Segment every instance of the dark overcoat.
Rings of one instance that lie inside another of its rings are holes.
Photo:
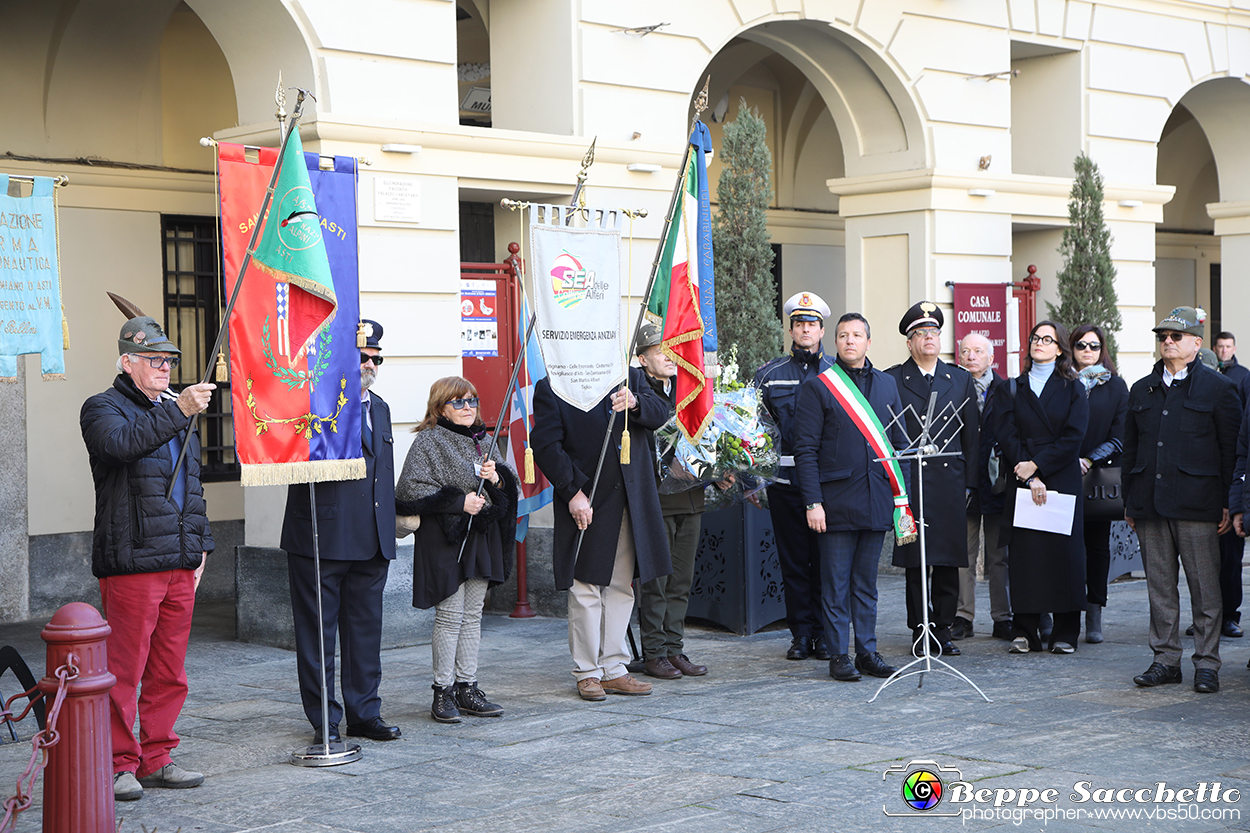
[[[394,443],[389,406],[377,393],[371,392],[372,447],[363,448],[367,477],[357,480],[320,482],[316,486],[319,557],[326,560],[366,561],[380,552],[388,561],[396,557],[395,526],[395,490]],[[313,551],[309,489],[307,484],[294,484],[289,487],[280,546],[286,552],[311,558]]]
[[[963,368],[947,364],[939,359],[933,373],[932,391],[938,394],[930,434],[932,443],[943,452],[956,455],[935,457],[926,461],[923,484],[918,484],[916,463],[912,461],[910,483],[923,486],[926,559],[929,566],[968,567],[966,514],[969,490],[977,488],[979,417],[977,394],[971,374]],[[914,442],[920,437],[920,420],[927,412],[931,389],[914,359],[910,359],[885,371],[896,380],[904,411],[907,437]],[[918,541],[894,548],[893,566],[916,568],[920,567],[920,546]],[[908,493],[914,519],[921,522],[917,489],[913,487]]]
[[[1008,562],[1012,609],[1021,613],[1067,612],[1082,610],[1086,604],[1086,576],[1083,528],[1083,495],[1079,453],[1088,422],[1088,402],[1081,382],[1062,378],[1057,371],[1050,376],[1039,397],[1032,393],[1027,373],[1016,378],[1014,397],[1011,383],[1000,385],[994,396],[993,428],[1009,472],[1000,545],[1010,545]],[[1049,491],[1076,495],[1073,528],[1078,534],[1067,535],[1013,527],[1011,522],[1021,484],[1011,472],[1019,462],[1032,460],[1038,467],[1037,475]]]
[[[575,562],[579,530],[569,511],[569,502],[580,489],[589,498],[595,469],[612,414],[610,397],[606,397],[587,413],[557,397],[545,377],[534,386],[534,422],[530,438],[535,461],[554,488],[554,585],[559,591],[571,587],[574,580],[603,587],[610,584],[624,511],[628,505],[635,547],[637,576],[643,583],[673,572],[657,489],[654,456],[649,454],[648,433],[662,426],[668,419],[668,406],[649,385],[641,368],[630,368],[630,388],[639,402],[628,419],[631,442],[631,464],[620,465],[620,446],[625,422],[623,413],[617,415],[592,505],[593,515]]]
[[[1113,466],[1120,463],[1127,417],[1129,393],[1127,385],[1121,377],[1113,376],[1106,381],[1088,390],[1089,419],[1084,440],[1078,456],[1090,458],[1098,466]]]
[[[1007,382],[993,370],[988,370],[992,377],[987,389],[985,402],[979,410],[978,462],[977,487],[967,509],[970,514],[996,515],[1001,513],[1003,506],[1003,495],[993,493],[993,483],[989,475],[989,463],[991,456],[1001,454],[993,432],[992,419],[995,394],[999,386]]]
[[[819,377],[815,376],[801,385],[796,409],[794,447],[798,482],[804,504],[821,503],[825,511],[827,531],[887,530],[893,527],[893,494],[883,465],[876,461],[876,454],[850,417]],[[864,380],[866,400],[884,427],[903,407],[893,378],[874,368],[866,361]],[[892,444],[902,447],[907,443],[902,427],[895,425],[886,432]],[[909,468],[902,466],[904,480],[909,479]]]
[[[1151,373],[1131,386],[1122,465],[1122,481],[1125,492],[1125,512],[1128,517],[1220,522],[1230,492],[1235,464],[1237,436],[1241,420],[1241,402],[1233,382],[1195,359],[1189,366],[1188,378],[1163,386],[1163,361],[1157,362]]]

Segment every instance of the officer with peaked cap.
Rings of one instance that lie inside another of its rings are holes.
[[[793,451],[795,413],[800,385],[830,368],[832,361],[823,351],[824,321],[830,314],[829,306],[815,293],[805,291],[794,294],[785,303],[783,309],[792,343],[790,352],[767,363],[756,372],[753,382],[780,432],[778,481],[768,487],[769,510],[772,518],[783,578],[787,622],[792,635],[792,644],[786,655],[787,659],[801,660],[813,656],[824,661],[832,658],[825,639],[821,615],[820,569],[815,534],[808,528],[805,507],[795,475]]]
[[[939,357],[944,316],[939,306],[924,300],[911,307],[900,320],[899,332],[906,337],[910,359],[885,371],[896,380],[904,408],[906,433],[913,442],[920,436],[932,393],[938,394],[929,431],[932,443],[948,455],[925,461],[923,483],[917,480],[918,471],[913,461],[910,482],[914,485],[909,493],[913,516],[925,525],[927,565],[930,569],[929,618],[933,634],[932,653],[959,655],[961,650],[952,642],[951,628],[958,608],[959,568],[968,566],[965,515],[968,497],[978,485],[978,452],[979,416],[975,387],[971,374],[963,368],[943,362]],[[906,599],[908,620],[917,652],[924,618],[923,582],[918,541],[894,548],[893,565],[906,568]],[[923,513],[917,499],[923,485]]]

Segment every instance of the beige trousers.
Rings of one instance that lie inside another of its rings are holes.
[[[627,641],[627,630],[633,610],[634,596],[632,584],[634,574],[635,552],[629,512],[627,507],[622,519],[611,582],[608,586],[593,585],[575,580],[568,591],[568,618],[569,646],[574,664],[573,674],[578,681],[592,677],[608,680],[624,676],[630,657]]]

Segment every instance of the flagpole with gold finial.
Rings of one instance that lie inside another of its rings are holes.
[[[694,113],[677,179],[660,236],[655,259],[651,268],[648,283],[643,298],[649,298],[654,287],[664,247],[680,193],[692,146],[689,141],[689,133],[693,133],[702,113],[707,108],[710,74],[706,79],[702,89],[697,95],[693,105]],[[592,507],[599,479],[615,425],[617,411],[612,411],[592,480],[588,500]],[[630,341],[629,356],[634,355],[640,329],[647,306],[644,302],[640,308]],[[582,528],[579,532],[573,558],[576,563],[586,530]],[[628,436],[626,432],[621,440],[623,444]],[[627,373],[625,390],[629,379]]]
[[[299,88],[297,101],[289,123],[283,132],[274,169],[258,214],[258,221],[252,231],[252,235],[241,263],[238,275],[226,309],[222,317],[215,343],[207,355],[212,356],[220,353],[228,328],[229,320],[239,295],[246,271],[251,262],[255,247],[259,238],[282,166],[284,153],[292,132],[297,129],[305,98],[313,96],[307,91]],[[197,421],[192,419],[187,427],[178,459],[175,463],[166,498],[170,499],[181,467],[187,452],[190,436]],[[215,369],[210,362],[199,384],[207,384]],[[283,113],[284,93],[279,101],[279,113]]]

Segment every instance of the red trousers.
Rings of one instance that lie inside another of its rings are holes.
[[[167,571],[114,576],[99,579],[105,617],[112,630],[107,640],[108,668],[117,680],[110,692],[111,728],[114,772],[131,771],[142,778],[170,763],[170,754],[180,741],[173,729],[188,692],[185,662],[195,597],[193,570],[180,569]],[[133,733],[137,707],[140,729],[138,740]]]

